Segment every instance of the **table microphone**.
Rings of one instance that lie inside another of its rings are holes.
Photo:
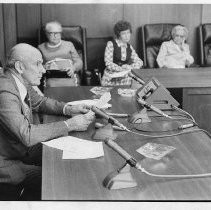
[[[106,119],[106,121],[107,119],[109,123],[114,124],[123,129],[124,130],[128,131],[128,129],[121,123],[117,120],[111,116],[110,116],[102,110],[96,107],[97,106],[92,106],[91,109],[95,114],[97,114],[102,117]]]
[[[149,109],[150,109],[155,112],[162,116],[164,116],[164,117],[172,119],[172,117],[170,117],[170,116],[166,114],[162,111],[154,106],[149,104],[145,101],[140,98],[138,98],[138,102],[143,106]]]
[[[107,139],[105,140],[105,144],[106,144],[119,154],[120,156],[124,158],[129,165],[133,167],[136,167],[137,163],[137,161],[127,152],[121,147],[111,139]]]
[[[130,77],[142,85],[146,84],[145,83],[144,81],[136,76],[130,72],[128,74],[129,78]]]

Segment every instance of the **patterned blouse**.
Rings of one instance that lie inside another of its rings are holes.
[[[112,41],[108,41],[107,45],[105,49],[104,59],[106,67],[104,71],[104,74],[102,80],[102,84],[103,86],[116,85],[130,85],[131,83],[131,79],[127,74],[123,77],[117,78],[112,78],[112,74],[123,71],[126,71],[134,69],[138,69],[142,67],[143,66],[143,62],[142,61],[138,56],[134,49],[130,44],[131,52],[132,50],[131,57],[132,62],[130,65],[128,64],[122,66],[120,66],[113,62],[114,52],[114,47]],[[124,61],[126,60],[127,54],[127,44],[122,43],[120,40],[116,39],[115,40],[116,44],[117,42],[117,46],[121,48],[121,60]]]

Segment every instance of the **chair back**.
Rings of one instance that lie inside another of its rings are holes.
[[[99,38],[88,38],[87,41],[87,48],[89,52],[87,56],[88,69],[91,70],[98,69],[102,75],[105,68],[104,55],[106,45],[108,41],[112,40],[112,37],[101,37]]]
[[[109,36],[109,37],[89,38],[87,40],[87,47],[89,54],[88,52],[87,59],[88,71],[86,71],[86,75],[85,73],[83,84],[88,85],[96,86],[97,85],[101,85],[101,79],[104,72],[105,67],[104,56],[105,49],[107,42],[113,39],[113,38]]]
[[[209,49],[211,49],[211,23],[207,23],[199,26],[199,37],[200,45],[199,43],[200,49],[200,65],[203,66],[211,66],[211,57],[208,56],[209,54]],[[209,55],[211,56],[211,54]]]
[[[180,24],[162,23],[160,24],[147,24],[141,27],[138,32],[139,42],[139,46],[138,53],[140,57],[143,61],[144,63],[144,67],[151,68],[157,68],[158,66],[156,60],[161,44],[165,41],[169,41],[171,38],[171,34],[172,28]]]

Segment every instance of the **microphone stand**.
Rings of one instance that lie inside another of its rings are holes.
[[[95,132],[92,137],[95,140],[99,140],[103,141],[107,139],[107,138],[115,140],[117,136],[117,135],[114,131],[113,127],[111,123],[106,124],[108,125],[103,126],[95,131]]]
[[[129,154],[122,148],[111,139],[109,139],[109,138],[105,140],[105,144],[112,148],[115,151],[126,160],[126,163],[116,171],[114,171],[108,174],[105,178],[103,182],[104,187],[108,188],[109,190],[118,189],[128,188],[135,187],[138,185],[134,178],[132,177],[131,170],[130,172],[131,166],[136,168],[137,164],[137,161]]]
[[[118,169],[117,170],[110,173],[106,176],[103,182],[103,185],[104,187],[109,189],[110,190],[117,189],[121,189],[134,187],[138,186],[138,185],[135,179],[133,178],[130,170],[131,166],[126,162],[123,166]]]

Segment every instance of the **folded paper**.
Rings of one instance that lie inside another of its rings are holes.
[[[104,156],[104,152],[102,142],[95,142],[78,138],[71,136],[66,136],[68,137],[63,137],[51,140],[52,141],[42,142],[43,144],[53,148],[59,149],[63,151],[63,159],[82,159],[95,158],[99,157]]]

